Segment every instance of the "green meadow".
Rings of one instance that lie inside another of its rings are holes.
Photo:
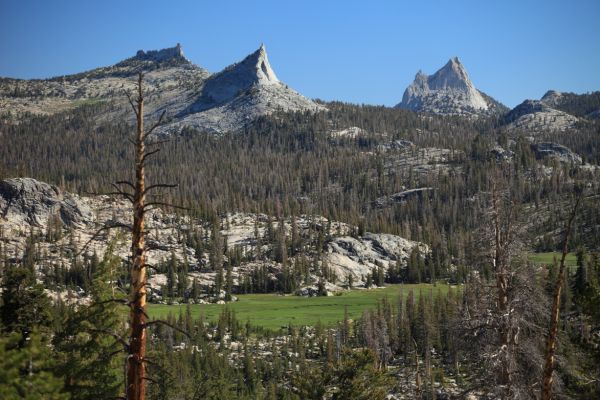
[[[198,318],[202,313],[207,320],[215,320],[226,306],[235,313],[237,319],[244,324],[248,320],[252,325],[271,330],[277,330],[288,325],[315,325],[319,322],[325,326],[331,326],[344,318],[344,310],[347,306],[349,318],[354,319],[360,317],[364,310],[375,308],[380,300],[386,297],[394,303],[402,291],[405,298],[412,289],[417,297],[421,291],[427,295],[431,289],[434,295],[438,293],[447,293],[450,287],[447,283],[433,284],[402,284],[390,285],[384,288],[365,290],[351,290],[337,295],[325,297],[302,297],[290,295],[266,294],[258,294],[238,295],[238,301],[225,305],[209,304],[195,304],[190,306],[192,315]],[[169,305],[153,304],[148,306],[148,313],[151,318],[164,318],[170,313],[177,315],[181,312],[185,312],[186,305]]]
[[[543,265],[547,265],[552,264],[555,257],[559,263],[561,258],[562,253],[556,252],[543,252],[541,253],[532,253],[528,256],[529,260],[535,264]],[[577,264],[577,259],[575,253],[568,253],[565,261],[565,265],[569,267],[575,267]]]

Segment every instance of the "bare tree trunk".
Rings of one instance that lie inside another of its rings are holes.
[[[144,360],[146,348],[146,264],[144,223],[145,195],[145,173],[144,169],[145,139],[143,122],[144,104],[142,85],[142,76],[140,72],[138,80],[138,97],[136,101],[137,109],[137,128],[135,146],[135,175],[136,175],[133,206],[134,219],[132,233],[132,242],[131,295],[130,300],[131,304],[130,319],[131,336],[129,342],[129,350],[127,374],[127,400],[143,400],[145,396],[145,369]]]
[[[542,382],[541,396],[541,400],[550,400],[552,397],[553,374],[556,348],[556,339],[558,331],[558,327],[560,318],[560,305],[561,293],[565,278],[565,260],[568,253],[568,242],[570,238],[572,228],[572,224],[576,214],[581,199],[581,195],[577,199],[569,219],[566,227],[560,264],[558,276],[554,289],[550,325],[546,344],[545,359]]]
[[[500,214],[499,195],[495,187],[493,189],[492,198],[494,233],[494,255],[493,260],[496,278],[497,306],[497,314],[499,318],[498,336],[500,348],[500,365],[498,373],[498,380],[501,385],[510,386],[510,340],[511,332],[509,318],[508,294],[509,290],[508,285],[508,260],[509,256],[508,252],[512,233],[511,231],[512,227],[512,203],[506,217],[508,217],[507,226],[503,227]]]
[[[416,392],[417,398],[421,398],[421,379],[419,367],[419,361],[417,345],[416,341],[413,339],[414,346],[415,352],[415,380]]]

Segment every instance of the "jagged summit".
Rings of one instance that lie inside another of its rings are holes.
[[[177,43],[175,47],[167,48],[159,50],[152,50],[146,51],[142,50],[138,50],[134,58],[140,60],[161,62],[172,58],[188,60],[185,57],[180,43]]]
[[[129,67],[138,65],[142,66],[146,66],[159,65],[157,66],[194,65],[185,56],[181,44],[177,43],[175,47],[166,48],[158,50],[150,50],[146,51],[142,50],[138,50],[134,56],[126,59],[114,65],[114,67]]]
[[[279,110],[295,111],[304,110],[317,111],[324,108],[308,99],[279,81],[269,62],[266,48],[263,43],[257,50],[245,57],[242,61],[232,64],[220,72],[212,75],[204,82],[199,95],[190,105],[182,109],[175,117],[175,123],[165,129],[165,133],[175,133],[186,126],[209,132],[220,133],[239,129],[259,116],[269,114]]]
[[[232,99],[242,91],[247,89],[255,85],[268,85],[280,83],[269,63],[266,47],[262,44],[259,49],[249,55],[240,62],[231,65],[227,67],[222,71],[210,77],[205,86],[203,91],[202,102],[208,104],[221,103]]]
[[[244,59],[240,64],[241,65],[246,64],[250,68],[251,72],[256,74],[258,82],[263,83],[268,83],[279,82],[279,81],[271,67],[269,62],[267,53],[265,45],[262,43],[258,50],[253,53]]]
[[[205,69],[194,64],[184,56],[181,44],[177,43],[175,47],[166,48],[158,50],[138,50],[134,56],[125,59],[111,66],[101,67],[91,70],[75,74],[64,76],[59,76],[49,79],[56,81],[76,81],[84,78],[97,80],[107,78],[125,78],[136,75],[140,71],[146,73],[162,69],[177,68],[188,70],[194,70],[202,78],[208,77],[209,73]]]
[[[457,56],[449,60],[447,64],[430,77],[428,79],[428,85],[431,90],[439,90],[447,88],[453,88],[468,91],[475,88],[474,87],[464,67],[459,60]],[[480,107],[485,108],[487,104],[481,104]]]
[[[416,74],[414,82],[405,90],[402,101],[396,107],[408,109],[419,112],[427,112],[439,114],[462,115],[485,115],[499,113],[507,109],[503,105],[476,89],[463,65],[457,57],[452,57],[443,67],[433,74],[429,76],[420,71]]]

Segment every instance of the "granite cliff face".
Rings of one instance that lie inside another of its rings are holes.
[[[8,222],[19,225],[28,225],[38,227],[46,226],[52,217],[58,218],[66,226],[70,227],[79,226],[89,222],[91,215],[91,210],[76,196],[62,191],[55,186],[29,178],[14,178],[0,181],[0,221]]]
[[[348,276],[352,276],[354,282],[361,282],[376,267],[380,265],[387,269],[397,263],[406,266],[411,253],[416,247],[424,254],[429,253],[429,247],[422,243],[411,241],[395,235],[366,233],[361,237],[342,236],[333,238],[326,246],[325,258],[329,267],[334,271],[341,282],[347,281]]]
[[[464,67],[457,57],[454,57],[443,67],[434,74],[429,76],[420,71],[416,75],[414,82],[405,90],[402,100],[396,107],[409,109],[413,111],[437,114],[454,115],[475,116],[501,114],[507,110],[505,106],[478,90],[471,81]]]

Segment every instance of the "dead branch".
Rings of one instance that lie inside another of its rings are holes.
[[[143,136],[143,140],[145,141],[152,133],[157,127],[161,125],[164,117],[166,113],[166,110],[164,110],[161,114],[159,118],[155,124],[147,131],[145,133]]]
[[[146,159],[151,156],[159,152],[160,152],[161,149],[159,148],[156,149],[148,152],[143,155],[142,159],[142,163],[145,163]]]
[[[125,94],[137,118],[138,116],[138,111],[134,104],[133,100],[131,97],[130,93],[127,91],[125,91]]]
[[[135,186],[130,182],[128,181],[124,181],[123,180],[115,182],[115,184],[120,185],[125,185],[129,186],[132,190],[135,190]]]
[[[551,313],[551,318],[546,345],[545,359],[542,379],[541,400],[550,400],[552,397],[552,389],[556,347],[556,340],[560,316],[560,311],[561,293],[565,278],[565,262],[568,251],[568,245],[572,230],[572,225],[582,198],[582,193],[580,193],[576,201],[566,225],[563,244],[562,253],[558,275],[554,288],[553,299],[553,303]]]
[[[158,324],[167,326],[174,330],[175,330],[183,334],[189,338],[191,338],[191,335],[187,332],[177,327],[176,327],[169,323],[163,320],[154,320],[150,321],[145,324],[146,326],[147,327]]]
[[[132,227],[128,225],[122,223],[114,222],[111,225],[106,225],[97,230],[87,242],[83,246],[80,251],[76,253],[77,257],[81,255],[93,241],[97,239],[100,235],[102,233],[109,230],[118,228],[127,229],[131,231]],[[107,224],[110,222],[112,221],[107,221]]]

